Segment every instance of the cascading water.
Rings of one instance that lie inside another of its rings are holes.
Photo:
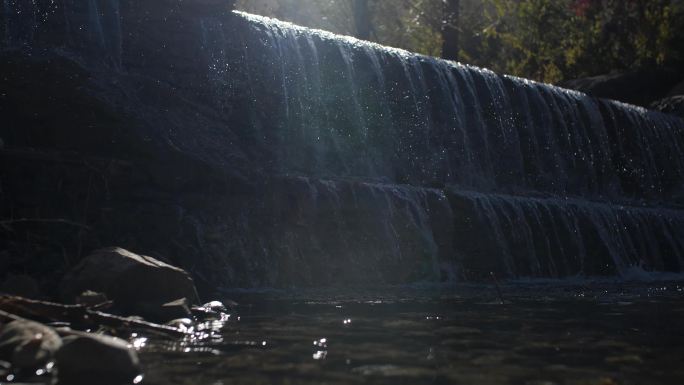
[[[681,271],[684,266],[684,216],[681,211],[661,208],[647,208],[588,202],[576,199],[536,198],[454,191],[450,197],[454,206],[460,208],[461,217],[456,219],[457,225],[455,233],[459,243],[464,244],[477,240],[477,246],[468,246],[472,262],[464,261],[464,265],[479,266],[480,271],[474,269],[475,274],[482,273],[482,269],[500,272],[505,275],[518,275],[542,277],[553,277],[577,275],[587,271],[599,272],[605,275],[629,273],[634,267],[652,271]]]
[[[482,191],[474,195],[464,195],[454,212],[457,229],[455,245],[464,274],[485,275],[492,270],[507,276],[564,276],[582,274],[623,274],[635,265],[648,270],[681,271],[682,265],[681,211],[661,207],[682,204],[684,124],[678,119],[616,102],[593,99],[583,94],[471,67],[412,54],[251,15],[239,14],[256,33],[244,34],[238,44],[255,51],[270,50],[258,44],[261,33],[287,40],[270,46],[281,62],[292,62],[304,47],[316,49],[314,72],[290,71],[280,74],[291,84],[307,84],[309,78],[321,78],[322,88],[309,88],[316,111],[341,110],[347,119],[329,122],[331,130],[320,135],[335,135],[336,146],[322,149],[345,163],[340,169],[283,156],[286,173],[362,178],[419,186],[457,186],[461,189]],[[465,232],[461,214],[470,209],[479,214],[471,232]],[[496,247],[466,245],[478,238]],[[248,62],[253,55],[246,54],[242,69],[261,63]],[[269,120],[254,123],[260,127],[276,127]],[[256,85],[260,94],[267,93],[267,84]],[[289,116],[274,116],[274,121],[288,120]],[[287,43],[289,50],[273,50]],[[283,92],[283,103],[287,103],[288,92]]]
[[[26,46],[42,46],[48,48],[58,48],[76,51],[80,54],[116,65],[120,62],[122,39],[120,21],[120,0],[54,1],[20,0],[4,0],[0,29],[4,32],[4,46],[15,48]]]
[[[251,281],[266,284],[293,282],[321,283],[338,281],[393,282],[488,276],[491,271],[504,276],[562,277],[583,274],[624,274],[634,267],[654,271],[681,271],[684,266],[684,219],[679,208],[684,202],[684,122],[676,118],[608,100],[599,100],[571,91],[457,63],[440,60],[245,13],[186,16],[178,4],[158,20],[172,32],[165,34],[145,27],[154,13],[140,11],[136,2],[93,1],[63,6],[65,38],[58,46],[79,57],[100,64],[103,51],[121,77],[133,73],[151,78],[214,112],[226,126],[219,128],[198,125],[169,131],[166,140],[197,158],[229,168],[237,156],[225,149],[237,147],[255,169],[275,182],[260,197],[260,215],[274,216],[273,223],[260,222],[243,213],[231,216],[236,239],[225,243],[228,255],[226,275],[252,275]],[[5,47],[42,38],[26,31],[26,19],[7,16],[20,8],[10,0],[4,0]],[[41,21],[33,21],[32,30],[40,30]]]
[[[342,133],[343,148],[328,151],[343,151],[361,144],[364,152],[338,154],[350,164],[354,158],[368,157],[347,167],[350,175],[390,179],[418,185],[436,184],[457,184],[480,190],[514,192],[534,191],[625,201],[646,199],[669,200],[681,193],[684,160],[679,151],[684,139],[681,120],[616,102],[596,100],[579,93],[508,76],[497,76],[489,71],[412,54],[246,14],[240,14],[257,32],[282,40],[270,45],[272,61],[295,63],[302,51],[310,48],[312,37],[323,55],[315,60],[322,74],[309,72],[304,65],[276,75],[283,78],[291,85],[307,84],[309,77],[323,77],[326,105],[315,108],[342,109],[347,116],[345,120],[332,123],[334,132]],[[259,44],[260,33],[246,35],[238,44],[258,52],[265,48]],[[316,165],[298,165],[292,168],[310,175]],[[376,136],[394,138],[394,145],[382,148],[388,142],[372,140]],[[384,167],[370,167],[369,163],[385,160],[392,162]],[[251,61],[240,68],[263,65]],[[394,176],[377,170],[394,170]],[[381,159],[369,157],[374,153],[382,154]],[[302,108],[289,101],[290,109]],[[261,121],[259,126],[269,126],[269,122]],[[309,96],[313,100],[321,100],[321,96]],[[234,74],[226,74],[231,79],[238,79]],[[285,89],[283,103],[289,98]],[[296,98],[303,97],[299,88]],[[276,48],[287,45],[287,51]],[[255,55],[245,55],[246,61]]]

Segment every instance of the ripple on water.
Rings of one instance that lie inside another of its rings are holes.
[[[676,286],[659,283],[657,291],[645,286],[570,287],[504,286],[509,304],[496,306],[496,293],[485,288],[468,293],[441,289],[436,292],[397,290],[402,294],[383,293],[374,300],[365,295],[359,300],[341,295],[325,299],[305,292],[287,299],[253,297],[240,299],[240,303],[253,305],[229,319],[196,327],[201,337],[178,342],[159,341],[152,337],[137,337],[131,342],[140,352],[146,371],[145,384],[270,384],[274,383],[327,384],[377,383],[384,384],[551,384],[585,385],[638,384],[667,385],[684,382],[684,368],[680,361],[684,354],[684,301]],[[579,291],[586,296],[577,298]]]

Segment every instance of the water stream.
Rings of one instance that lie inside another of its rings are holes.
[[[490,384],[559,385],[638,384],[669,385],[684,381],[684,371],[681,366],[684,317],[681,285],[664,282],[652,285],[597,282],[556,284],[526,282],[503,286],[506,304],[501,305],[492,286],[399,287],[392,289],[302,292],[234,293],[244,305],[225,322],[211,325],[203,339],[170,344],[146,339],[140,350],[147,373],[144,384],[260,384],[281,383],[316,384]]]

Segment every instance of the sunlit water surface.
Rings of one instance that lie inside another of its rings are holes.
[[[499,296],[495,286],[431,286],[354,290],[276,292],[231,292],[225,296],[239,302],[241,307],[225,321],[209,324],[205,334],[196,339],[174,343],[151,340],[138,341],[146,374],[144,384],[342,384],[367,383],[390,384],[652,384],[684,384],[684,285],[676,282],[638,283],[593,282],[568,284],[526,282],[502,285]]]

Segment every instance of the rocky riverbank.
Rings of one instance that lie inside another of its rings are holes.
[[[36,288],[37,284],[29,285],[30,277],[12,277],[0,291],[0,381],[44,384],[83,385],[96,383],[110,385],[137,384],[144,378],[135,348],[131,342],[136,335],[154,335],[175,340],[197,338],[196,333],[203,329],[202,323],[226,320],[228,309],[221,303],[216,301],[202,305],[191,277],[185,271],[150,257],[135,254],[120,248],[109,248],[96,251],[84,259],[62,278],[59,293],[32,292],[35,296],[52,300],[61,299],[60,303],[15,296]]]

